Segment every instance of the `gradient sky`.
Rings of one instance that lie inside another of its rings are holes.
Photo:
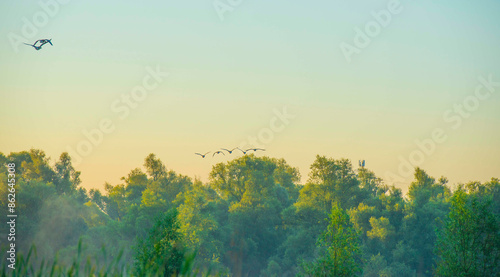
[[[21,36],[25,18],[30,21],[43,10],[38,2],[0,1],[0,151],[7,154],[32,148],[42,149],[54,160],[69,147],[74,149],[85,137],[81,131],[97,128],[102,118],[109,118],[116,128],[75,167],[82,172],[83,185],[88,188],[102,188],[105,181],[115,184],[133,168],[140,167],[148,153],[155,153],[171,170],[206,181],[212,165],[237,156],[201,158],[192,153],[216,150],[221,147],[234,147],[268,127],[277,110],[287,109],[295,118],[269,142],[261,145],[267,149],[265,155],[286,159],[289,164],[299,168],[305,183],[316,154],[350,159],[356,167],[358,159],[366,159],[368,168],[384,179],[389,171],[398,174],[399,157],[407,158],[417,147],[414,141],[428,139],[435,128],[443,129],[448,138],[419,164],[433,177],[447,176],[452,184],[474,180],[485,181],[500,175],[500,86],[485,100],[480,100],[478,108],[455,129],[443,119],[443,114],[474,93],[480,75],[500,82],[500,2],[495,0],[480,1],[444,0],[400,1],[402,9],[369,45],[347,62],[339,46],[343,42],[353,44],[356,27],[362,28],[374,19],[372,13],[387,9],[388,1],[266,1],[244,0],[221,20],[210,1],[149,1],[145,4],[137,1],[73,1],[59,6],[58,11],[25,42],[33,43],[37,39],[52,38],[54,46],[46,45],[39,51],[24,45],[15,48],[8,37],[14,34]],[[158,67],[171,74],[122,121],[110,108],[111,104],[140,84],[147,74],[146,67]],[[413,176],[402,176],[406,180],[396,186],[406,189]]]

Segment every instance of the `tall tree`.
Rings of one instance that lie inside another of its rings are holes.
[[[348,214],[341,208],[334,203],[329,218],[329,224],[326,231],[322,235],[319,241],[319,245],[323,252],[318,259],[309,265],[305,265],[305,272],[307,276],[355,276],[361,272],[361,251],[359,243],[359,237],[351,223]]]
[[[218,208],[217,202],[218,196],[211,188],[202,185],[201,181],[197,180],[189,190],[178,195],[179,200],[183,202],[178,208],[179,212],[179,216],[180,230],[189,246],[197,252],[197,260],[203,265],[208,267],[211,266],[220,267],[219,263],[223,254],[222,251],[223,247],[220,239],[221,233],[216,219],[217,209]]]
[[[453,195],[451,202],[451,209],[446,219],[445,226],[439,234],[436,248],[437,260],[436,274],[440,276],[500,276],[500,223],[498,215],[493,214],[491,210],[491,205],[489,201],[484,201],[473,195],[467,195],[463,188],[459,188]]]
[[[360,184],[349,160],[345,159],[341,159],[337,160],[318,155],[311,167],[310,177],[307,184],[301,191],[298,203],[304,200],[300,198],[308,198],[305,192],[311,192],[310,196],[315,196],[307,201],[316,201],[315,205],[320,205],[327,215],[331,209],[333,204],[336,203],[343,209],[348,209],[358,205],[361,200],[360,188]]]
[[[158,158],[152,153],[146,157],[144,165],[146,169],[147,174],[154,180],[152,181],[157,181],[164,177],[166,177],[167,173],[166,168],[162,161]]]
[[[125,188],[123,184],[113,186],[106,182],[105,187],[105,191],[107,192],[107,196],[103,198],[105,205],[105,212],[112,218],[121,221],[127,210],[128,206],[126,199]]]
[[[11,152],[8,157],[9,161],[16,164],[16,175],[19,177],[23,178],[23,174],[24,170],[22,166],[23,162],[31,163],[32,162],[30,153],[27,151],[24,151],[20,152]]]
[[[21,165],[23,169],[23,174],[25,179],[30,180],[37,180],[47,182],[53,182],[56,174],[49,164],[50,159],[46,157],[45,151],[35,149],[31,149],[29,152],[30,157],[30,161],[23,161]]]
[[[234,275],[238,276],[244,274],[255,276],[259,275],[266,266],[270,257],[275,254],[278,247],[285,238],[281,212],[293,203],[293,194],[297,172],[281,161],[265,157],[261,158],[252,154],[241,157],[225,164],[221,163],[214,166],[210,174],[210,187],[220,196],[221,200],[227,202],[228,216],[228,233],[229,238],[226,245],[227,252],[225,260]]]
[[[449,206],[448,200],[449,194],[449,189],[441,182],[436,183],[434,178],[430,177],[423,169],[415,168],[415,180],[410,185],[408,194],[409,198],[409,202],[405,205],[405,216],[403,220],[403,230],[404,242],[416,252],[416,257],[415,265],[418,276],[431,276],[434,261],[433,257],[436,238],[435,230],[438,226],[438,218],[444,218],[448,212]]]
[[[81,183],[80,176],[80,172],[75,170],[71,162],[71,158],[67,152],[61,154],[58,162],[55,165],[56,170],[57,178],[55,182],[56,189],[59,194],[65,193],[68,194],[74,192],[79,184]]]
[[[148,182],[147,175],[138,168],[136,168],[129,173],[127,177],[122,177],[126,184],[125,189],[128,200],[134,203],[141,203],[142,192],[147,188]]]
[[[135,269],[138,276],[146,276],[152,273],[156,276],[160,275],[169,276],[180,273],[182,263],[184,259],[184,248],[182,244],[182,236],[179,230],[180,226],[177,219],[178,211],[173,209],[167,212],[163,217],[159,219],[155,225],[151,230],[146,240],[140,241],[137,247],[137,253],[135,263]]]

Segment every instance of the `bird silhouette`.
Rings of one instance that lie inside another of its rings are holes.
[[[220,151],[215,151],[217,152],[213,152],[215,153],[211,156],[215,156],[217,154],[221,154],[225,155],[224,152]]]
[[[205,156],[209,153],[211,152],[208,152],[204,154],[196,153],[194,154],[199,155],[203,158],[205,158]]]
[[[25,43],[23,43],[29,46],[31,46],[35,48],[35,50],[40,50],[41,48],[41,46],[37,46],[33,44],[33,45]]]
[[[50,41],[53,39],[42,39],[35,42],[36,45],[36,42],[40,42],[42,44],[39,46],[42,46],[47,43],[51,44],[53,46],[52,42]]]
[[[29,46],[31,46],[35,48],[35,50],[40,50],[44,44],[45,45],[47,43],[51,44],[53,46],[52,42],[50,41],[53,39],[41,39],[34,42],[36,43],[32,44],[23,43]],[[36,44],[39,43],[39,45]]]
[[[249,151],[254,151],[255,152],[259,150],[261,151],[265,151],[265,149],[255,148],[251,148],[253,149],[247,149],[246,152]]]
[[[238,148],[233,148],[232,150],[224,149],[226,148],[222,148],[221,149],[226,151],[230,154],[232,154],[232,152],[236,149]]]
[[[236,149],[240,150],[244,155],[246,154],[248,150],[245,151],[237,147]]]

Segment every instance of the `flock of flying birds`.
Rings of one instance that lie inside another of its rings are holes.
[[[42,46],[48,43],[53,46],[52,42],[50,41],[53,39],[39,39],[32,44],[24,43],[25,44],[29,46],[32,46],[35,50],[39,50],[43,47]],[[222,148],[220,149],[226,151],[230,154],[237,149],[238,150],[239,150],[244,154],[245,154],[249,151],[255,151],[253,152],[260,151],[265,151],[265,149],[257,148],[253,148],[245,150],[241,149],[237,147],[230,150],[228,149]],[[225,153],[224,152],[219,150],[220,151],[215,151],[212,156],[213,157],[218,154],[222,154],[225,155]],[[204,154],[199,153],[195,153],[195,154],[201,156],[203,159],[208,154],[212,152],[208,152]]]
[[[53,39],[41,39],[36,41],[35,42],[34,44],[30,44],[24,43],[25,44],[29,46],[35,47],[33,48],[36,50],[40,50],[44,44],[48,43],[53,46],[52,42],[50,41]],[[39,43],[38,45],[36,44]]]
[[[32,44],[23,43],[29,46],[32,46],[35,50],[39,50],[43,47],[42,46],[48,43],[53,46],[52,42],[50,41],[53,39],[40,39],[36,41]],[[257,148],[252,148],[244,150],[241,149],[237,147],[230,150],[228,149],[222,148],[220,149],[226,151],[230,154],[237,149],[241,151],[244,155],[249,151],[255,151],[253,152],[260,151],[265,151],[265,149]],[[225,155],[226,154],[222,151],[218,150],[213,153],[212,158],[216,155],[221,154]],[[204,154],[199,153],[195,153],[195,154],[200,156],[203,158],[210,153],[210,151]],[[364,168],[365,163],[364,159],[362,162],[360,160],[359,165]]]
[[[43,47],[42,46],[48,43],[53,46],[52,42],[50,41],[53,39],[40,39],[36,41],[32,44],[23,43],[27,45],[34,47],[35,50],[39,50]],[[230,155],[236,149],[241,151],[244,155],[249,151],[255,151],[253,152],[260,151],[265,151],[265,149],[257,148],[252,148],[244,150],[241,149],[237,147],[230,150],[229,149],[221,148],[221,150],[227,151]],[[212,157],[213,157],[218,154],[222,154],[224,155],[226,154],[222,151],[218,150],[213,153]],[[200,156],[204,159],[207,154],[211,153],[210,151],[204,154],[199,153],[195,153],[195,154]],[[359,161],[359,165],[362,167],[366,166],[365,165],[365,161],[363,160],[364,161]]]
[[[36,41],[32,44],[23,43],[27,45],[34,47],[35,50],[39,50],[43,47],[42,46],[48,43],[53,46],[52,42],[50,41],[53,39],[40,39]],[[229,149],[221,148],[221,150],[227,151],[230,155],[236,149],[241,151],[244,155],[249,151],[255,151],[253,152],[260,151],[265,151],[265,149],[257,148],[252,148],[244,150],[241,149],[237,147],[230,150]],[[218,154],[222,154],[224,155],[226,154],[222,151],[218,150],[213,153],[212,157],[213,157]],[[200,156],[204,159],[207,154],[211,153],[210,151],[204,154],[199,153],[195,153],[195,154]],[[365,166],[365,162],[363,159],[362,163],[360,160],[359,163],[360,167],[364,167]]]
[[[239,150],[244,154],[245,154],[249,151],[255,151],[253,152],[260,151],[265,151],[265,149],[258,148],[254,148],[243,150],[237,147],[230,150],[228,149],[222,148],[220,149],[226,151],[230,154],[237,149],[238,150]],[[208,154],[212,152],[208,152],[204,154],[199,153],[195,153],[195,155],[198,155],[202,157],[203,159]],[[221,154],[225,155],[226,154],[222,151],[218,150],[219,151],[215,151],[212,156],[213,157],[217,154]]]

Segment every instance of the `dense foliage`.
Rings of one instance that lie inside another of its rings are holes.
[[[473,182],[459,185],[453,192],[443,176],[437,181],[420,168],[415,168],[415,177],[405,197],[399,188],[386,184],[367,168],[353,169],[350,160],[317,156],[306,183],[301,185],[298,169],[289,165],[282,159],[246,155],[228,162],[214,165],[206,184],[170,170],[153,153],[146,157],[143,169],[135,168],[116,185],[104,184],[104,191],[93,189],[88,191],[80,185],[80,172],[75,170],[67,153],[63,153],[56,162],[51,162],[41,150],[31,150],[7,155],[0,154],[0,164],[16,163],[17,230],[16,241],[18,260],[16,272],[6,268],[6,249],[2,249],[1,275],[20,276],[40,274],[44,276],[92,275],[99,276],[195,275],[250,276],[499,276],[500,269],[500,180],[493,178],[487,183]],[[0,208],[0,217],[7,219],[7,166],[0,168]],[[1,224],[0,231],[3,247],[8,229],[7,224]]]

